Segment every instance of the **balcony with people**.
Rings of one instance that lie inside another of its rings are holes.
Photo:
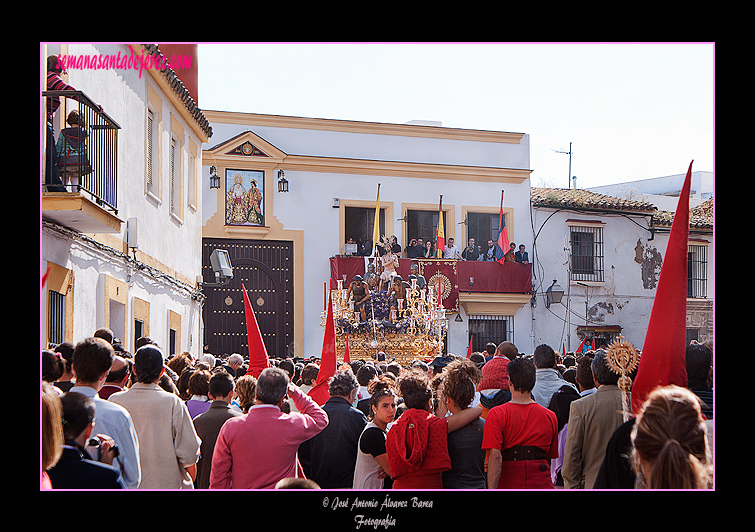
[[[73,230],[86,233],[120,233],[122,221],[118,217],[118,133],[120,126],[97,104],[84,92],[69,86],[57,77],[57,83],[51,83],[48,75],[48,89],[55,86],[56,90],[44,90],[41,95],[47,111],[46,140],[43,146],[45,161],[42,183],[42,218]]]

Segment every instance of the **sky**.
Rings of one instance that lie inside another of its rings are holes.
[[[693,159],[693,171],[714,171],[715,64],[713,43],[232,43],[200,44],[198,49],[199,105],[203,109],[317,118],[403,124],[413,120],[440,121],[444,127],[525,133],[530,135],[531,186],[569,187],[569,154],[571,142],[571,170],[579,189],[684,173]]]

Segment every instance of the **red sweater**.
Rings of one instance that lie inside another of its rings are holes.
[[[427,411],[418,409],[406,410],[387,433],[386,446],[394,489],[431,489],[442,488],[441,472],[451,469],[451,461],[448,453],[447,440],[448,429],[446,420],[438,417]]]

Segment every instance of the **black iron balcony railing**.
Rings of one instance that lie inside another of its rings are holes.
[[[55,145],[57,156],[56,168],[62,184],[54,184],[50,176],[46,176],[43,186],[45,192],[61,190],[61,185],[66,192],[86,192],[96,203],[117,213],[117,191],[118,147],[117,136],[120,126],[110,117],[82,91],[43,91],[42,96],[48,98],[60,97],[61,103],[59,110],[66,122],[60,131],[56,132]],[[45,146],[49,151],[54,146]],[[52,171],[46,167],[46,172]]]

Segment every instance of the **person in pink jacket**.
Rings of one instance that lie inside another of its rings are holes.
[[[221,428],[213,453],[210,489],[274,489],[277,482],[283,479],[303,476],[297,457],[297,451],[300,444],[322,431],[328,424],[327,414],[310,398],[289,381],[288,374],[277,368],[265,368],[257,379],[256,404],[250,408],[248,414],[230,419]],[[299,412],[285,413],[281,411],[281,406],[288,394]]]

